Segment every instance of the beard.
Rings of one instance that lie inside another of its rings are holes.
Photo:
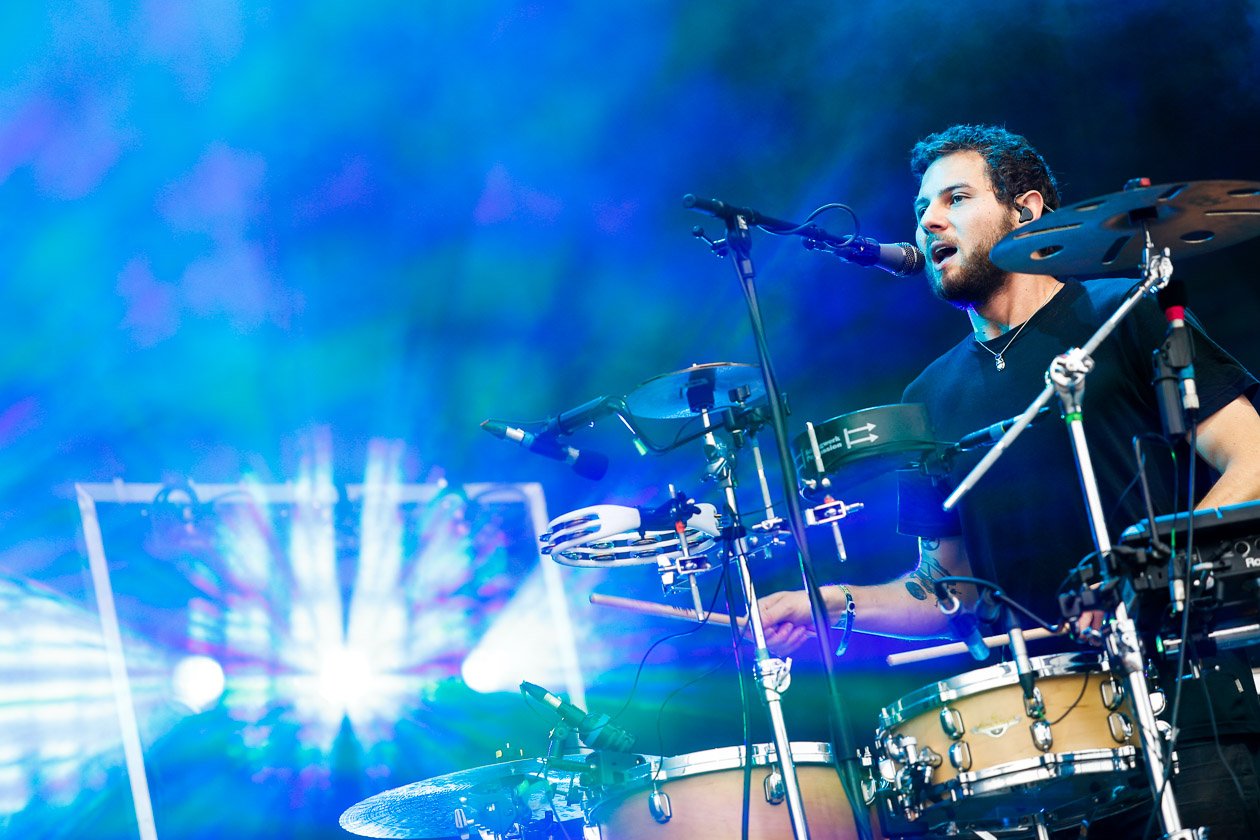
[[[954,274],[947,287],[940,272],[933,268],[928,271],[933,292],[940,299],[961,309],[982,307],[1004,285],[1010,273],[995,265],[990,258],[991,249],[1008,233],[1014,229],[1014,223],[996,224],[986,237],[980,241],[970,255],[962,260],[960,251],[954,270]]]

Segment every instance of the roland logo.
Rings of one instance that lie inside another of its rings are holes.
[[[1260,568],[1260,557],[1253,557],[1249,556],[1245,558],[1245,566],[1248,568]]]

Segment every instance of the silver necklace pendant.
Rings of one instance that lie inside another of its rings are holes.
[[[1000,355],[995,356],[995,366],[998,372],[1003,371],[1006,366],[1003,356],[999,354]]]

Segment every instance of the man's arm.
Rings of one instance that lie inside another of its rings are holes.
[[[1260,499],[1260,415],[1245,396],[1240,396],[1199,423],[1197,429],[1197,453],[1222,475],[1198,505],[1196,509],[1206,509]],[[1100,611],[1088,610],[1077,619],[1077,632],[1084,633],[1089,629],[1100,630],[1106,615]],[[1096,635],[1093,643],[1098,644]]]
[[[1246,397],[1240,396],[1198,424],[1197,452],[1220,473],[1221,477],[1200,502],[1199,508],[1217,507],[1260,499],[1260,415]]]
[[[879,585],[850,587],[855,605],[854,629],[864,633],[904,638],[938,638],[946,635],[947,620],[939,610],[933,584],[942,577],[953,575],[970,576],[972,570],[960,537],[939,539],[919,539],[920,561],[915,570],[895,580]],[[759,600],[768,646],[777,653],[790,653],[814,635],[808,599],[804,591],[796,590],[770,594]],[[842,615],[846,607],[846,597],[838,585],[820,587],[832,623]],[[962,600],[969,602],[973,599],[968,592]]]

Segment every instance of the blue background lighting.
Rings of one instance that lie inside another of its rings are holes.
[[[484,418],[529,422],[695,363],[755,360],[745,307],[731,270],[690,234],[695,224],[718,236],[718,222],[682,209],[690,192],[798,220],[829,200],[855,207],[864,234],[889,242],[913,238],[908,148],[922,135],[956,122],[998,122],[1028,136],[1060,173],[1066,202],[1117,191],[1129,179],[1259,179],[1260,13],[1251,1],[1021,4],[913,0],[554,3],[493,0],[117,3],[68,0],[6,8],[0,34],[0,802],[0,828],[22,837],[137,837],[74,483],[154,483],[165,496],[101,511],[160,834],[172,837],[339,838],[338,813],[377,791],[543,748],[551,721],[515,694],[521,678],[561,688],[568,666],[556,645],[572,643],[592,709],[616,712],[644,752],[674,754],[738,742],[739,702],[727,633],[709,628],[655,649],[632,697],[637,665],[652,641],[683,625],[588,605],[592,591],[662,600],[654,569],[560,570],[572,637],[556,639],[523,505],[481,498],[467,488],[541,483],[551,517],[589,504],[660,505],[671,485],[713,502],[698,442],[661,457],[641,457],[614,419],[573,436],[574,445],[610,455],[611,471],[599,484],[480,431]],[[809,422],[899,400],[904,384],[967,330],[964,317],[932,297],[923,279],[897,280],[759,233],[753,238],[762,305],[794,436]],[[1176,265],[1212,334],[1253,370],[1259,369],[1260,240]],[[815,546],[822,578],[866,582],[894,577],[913,561],[911,542],[893,533],[894,487],[882,477],[854,494],[867,508],[844,527],[851,558],[842,571],[823,533]],[[857,640],[843,662],[860,741],[874,727],[874,710],[938,673],[888,674],[880,662],[900,642]],[[814,655],[803,653],[788,714],[794,738],[821,740]],[[779,549],[754,569],[762,591],[795,585],[794,557]],[[251,504],[251,488],[288,484],[312,503],[281,508]],[[416,483],[443,489],[432,501],[399,505],[390,493]],[[234,498],[192,499],[187,482],[243,486]],[[374,488],[350,505],[341,491],[350,484]],[[822,226],[847,234],[846,217],[826,215]]]

